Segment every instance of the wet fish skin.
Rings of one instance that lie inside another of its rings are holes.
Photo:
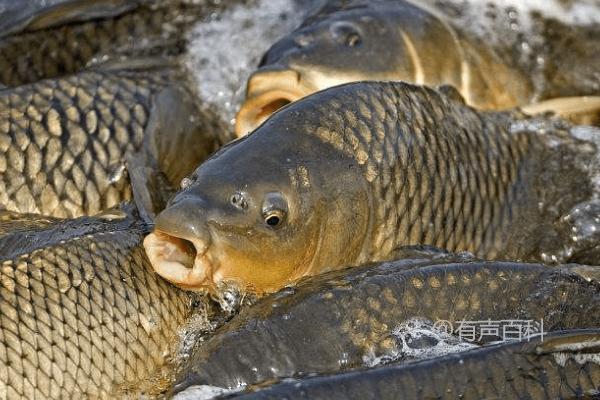
[[[30,0],[22,4],[17,4],[8,0],[0,0],[0,36],[4,37],[16,33],[46,28],[62,23],[81,21],[87,21],[91,19],[111,17],[121,14],[134,8],[139,4],[137,0],[110,0],[106,1],[74,0]]]
[[[393,80],[433,86],[446,84],[456,87],[469,104],[481,109],[505,109],[529,103],[534,95],[531,79],[517,65],[501,58],[489,44],[463,32],[448,20],[422,3],[418,4],[407,1],[374,0],[337,1],[329,1],[296,30],[276,43],[266,52],[257,70],[248,80],[246,100],[236,118],[236,134],[240,136],[253,130],[271,113],[282,105],[323,89],[344,83],[367,80]]]
[[[170,56],[181,54],[185,47],[185,39],[184,34],[189,26],[198,19],[219,8],[214,3],[200,2],[170,1],[134,5],[124,4],[124,10],[131,9],[111,18],[94,19],[90,21],[70,22],[68,12],[62,16],[66,20],[61,23],[59,14],[53,24],[58,26],[26,32],[17,32],[0,40],[0,83],[6,86],[14,86],[76,73],[91,65],[113,60],[117,60],[121,57]],[[98,11],[94,7],[101,8],[99,4],[81,2],[72,8],[81,8],[80,14]],[[47,10],[41,9],[36,17],[40,19]],[[101,0],[93,3],[110,3],[112,0]]]
[[[27,398],[113,398],[118,385],[131,383],[147,377],[163,364],[174,341],[177,327],[186,321],[192,306],[192,298],[154,275],[139,243],[148,228],[132,215],[130,207],[105,213],[97,217],[83,217],[71,220],[51,219],[39,224],[32,219],[22,232],[14,229],[0,236],[1,257],[0,268],[0,360],[4,367],[0,377],[0,397],[12,399]]]
[[[235,397],[241,399],[356,399],[376,397],[380,399],[415,399],[426,398],[447,399],[514,398],[540,399],[555,398],[578,398],[597,395],[600,385],[600,365],[592,359],[599,355],[600,330],[574,330],[547,334],[543,340],[536,338],[527,341],[506,343],[439,357],[409,365],[383,367],[372,370],[280,383],[264,390]]]
[[[551,268],[543,265],[500,262],[467,262],[444,264],[421,260],[402,260],[323,274],[264,298],[252,307],[244,310],[206,341],[199,344],[187,362],[182,365],[178,380],[177,391],[199,383],[228,388],[302,374],[331,373],[365,367],[365,360],[401,352],[401,345],[391,333],[397,325],[413,317],[454,322],[463,320],[544,319],[544,331],[597,327],[600,313],[600,281],[588,279],[567,267]]]
[[[177,70],[167,68],[144,70],[102,70],[83,72],[66,78],[50,79],[0,91],[0,204],[9,211],[43,214],[58,217],[73,217],[95,213],[132,198],[125,163],[128,154],[152,148],[159,162],[170,163],[175,150],[191,150],[184,156],[180,153],[180,167],[165,166],[168,176],[174,184],[217,147],[217,128],[214,124],[215,119],[206,112],[198,110],[185,88],[185,80]],[[193,124],[182,119],[170,127],[169,135],[161,135],[154,130],[164,129],[160,121],[164,114],[185,111],[196,118]],[[182,138],[193,141],[196,146],[180,146]],[[186,131],[178,131],[178,126],[185,126]]]
[[[8,0],[0,0],[0,36],[4,37],[12,34],[51,27],[59,23],[65,23],[79,21],[86,21],[91,19],[112,17],[121,14],[134,8],[139,4],[138,0],[117,0],[95,1],[86,8],[81,0],[33,0],[25,4],[18,4]]]
[[[173,198],[172,203],[156,218],[156,233],[145,239],[145,246],[155,269],[165,278],[190,289],[210,289],[215,282],[233,280],[257,292],[272,292],[307,275],[366,262],[393,259],[397,247],[424,244],[455,251],[469,251],[483,258],[539,260],[544,238],[561,239],[552,233],[552,223],[577,202],[590,196],[589,177],[573,164],[574,153],[583,158],[585,153],[547,147],[543,137],[517,125],[528,121],[516,113],[481,113],[433,90],[403,83],[366,82],[343,85],[314,94],[281,110],[250,135],[220,150],[190,175],[188,186]],[[192,265],[162,256],[162,246],[170,246],[174,237],[195,244],[197,255]],[[283,220],[275,229],[267,225],[265,207],[281,215]],[[578,182],[564,192],[559,182]]]

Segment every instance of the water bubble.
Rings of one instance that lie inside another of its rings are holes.
[[[477,347],[475,344],[461,341],[458,337],[454,336],[449,332],[437,329],[436,325],[426,319],[414,317],[398,325],[391,333],[398,345],[384,353],[377,354],[373,353],[363,359],[364,364],[369,367],[385,364],[399,360],[411,360],[422,359],[441,356],[447,354],[466,350]]]

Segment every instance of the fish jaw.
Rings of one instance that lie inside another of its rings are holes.
[[[280,108],[305,96],[315,91],[305,87],[301,82],[301,78],[300,73],[292,69],[287,68],[283,69],[275,68],[264,68],[253,73],[248,82],[246,99],[239,111],[236,117],[235,132],[237,137],[243,136],[256,128],[274,112]]]
[[[156,230],[145,238],[143,243],[146,253],[155,272],[168,281],[186,290],[197,290],[202,291],[209,290],[214,287],[213,272],[215,271],[214,262],[208,251],[208,246],[203,241],[195,239],[184,239],[160,230]]]

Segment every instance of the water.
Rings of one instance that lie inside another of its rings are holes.
[[[244,98],[247,78],[256,68],[264,52],[278,39],[291,31],[302,22],[305,11],[310,7],[311,1],[297,2],[293,0],[256,0],[247,5],[239,5],[219,15],[213,15],[209,21],[198,24],[191,32],[190,37],[189,53],[185,63],[193,73],[198,86],[199,96],[207,103],[213,105],[232,127],[235,122],[235,115]]]
[[[563,0],[425,0],[426,4],[447,18],[463,31],[492,45],[503,58],[517,61],[521,70],[528,74],[532,80],[536,94],[535,100],[540,97],[555,97],[572,94],[546,93],[547,86],[557,66],[565,63],[564,55],[560,60],[555,59],[555,54],[560,53],[568,54],[573,43],[577,43],[578,48],[587,47],[589,52],[597,52],[595,41],[580,44],[582,38],[572,37],[571,26],[584,30],[589,28],[596,32],[600,20],[599,3],[595,0],[581,0],[575,1]],[[598,80],[586,76],[581,78],[587,82],[580,88],[595,86],[591,92],[599,93]],[[561,41],[547,42],[548,32],[553,32]],[[574,70],[571,77],[578,76],[578,66],[575,62],[570,69]],[[563,50],[560,46],[566,46]]]
[[[399,324],[391,331],[391,335],[395,340],[396,346],[385,354],[372,355],[364,360],[364,365],[368,367],[374,367],[391,363],[413,361],[441,356],[452,353],[469,350],[479,346],[472,343],[461,341],[458,337],[438,328],[429,320],[417,317],[413,317]]]

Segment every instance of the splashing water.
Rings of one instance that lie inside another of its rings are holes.
[[[291,31],[302,22],[305,10],[312,5],[311,1],[296,2],[292,0],[259,0],[250,6],[242,5],[233,8],[221,15],[214,15],[210,21],[198,24],[191,33],[188,58],[185,63],[195,76],[200,97],[205,101],[215,106],[227,122],[233,125],[235,121],[235,115],[242,102],[248,77],[255,70],[262,55],[274,42]]]

